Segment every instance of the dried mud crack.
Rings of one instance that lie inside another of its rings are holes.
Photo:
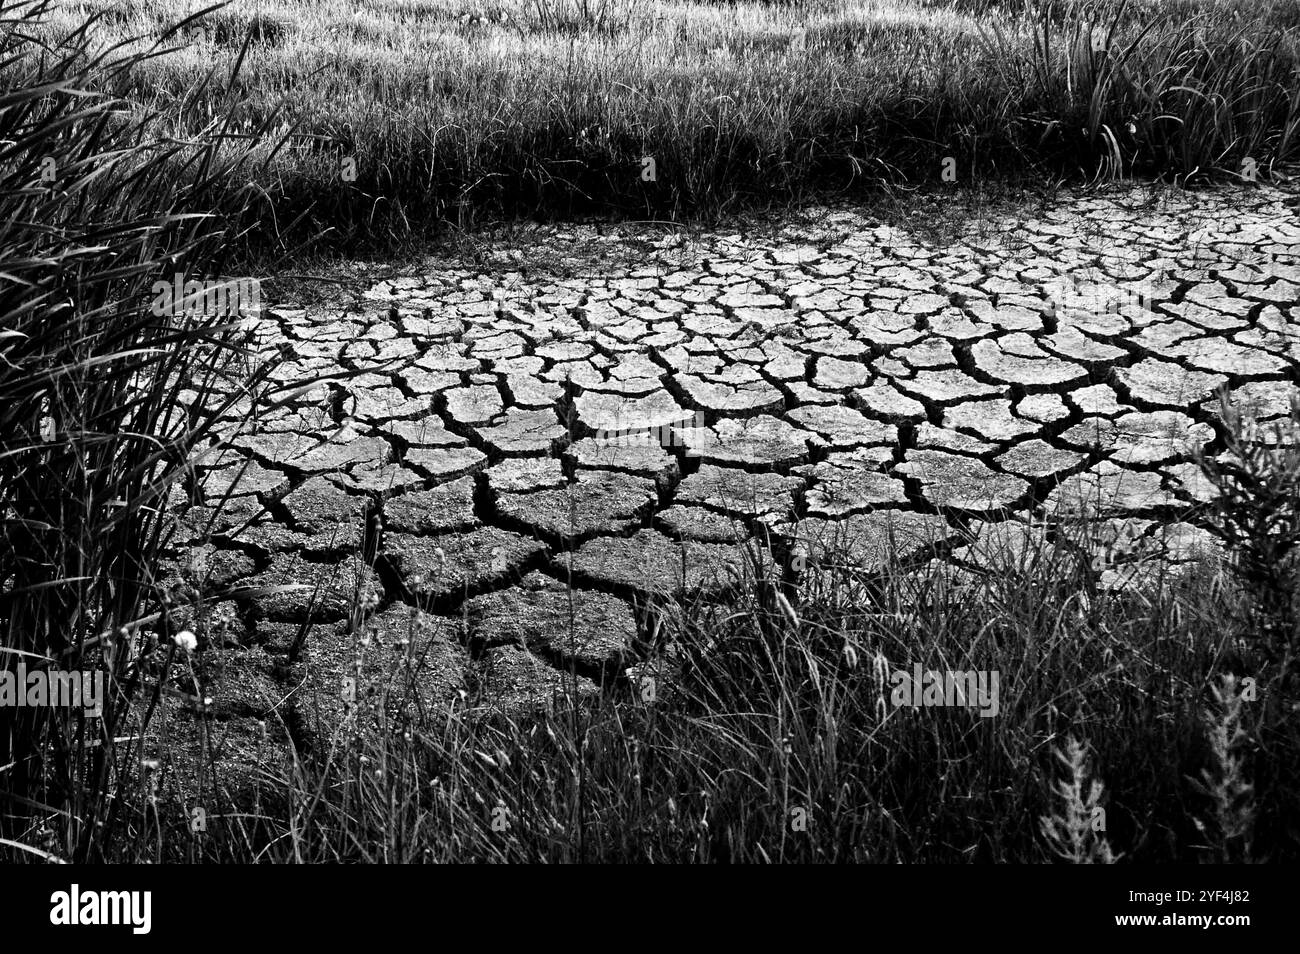
[[[1061,521],[1090,520],[1114,559],[1113,580],[1154,558],[1180,564],[1214,545],[1198,514],[1212,496],[1191,455],[1218,447],[1217,389],[1263,419],[1283,416],[1300,378],[1300,228],[1281,190],[1171,192],[1158,204],[1133,191],[1067,199],[1038,218],[1004,223],[987,237],[938,245],[843,210],[763,239],[731,234],[646,246],[635,230],[602,230],[598,240],[638,248],[641,257],[596,274],[547,280],[538,269],[485,275],[436,259],[418,274],[366,284],[349,297],[303,307],[269,303],[254,329],[261,349],[286,356],[273,375],[282,386],[349,371],[244,426],[224,421],[225,450],[198,469],[171,570],[194,586],[224,592],[225,719],[248,739],[278,711],[300,744],[314,744],[346,715],[345,681],[400,661],[419,690],[402,704],[433,707],[462,694],[474,705],[518,708],[566,691],[597,693],[653,659],[657,615],[668,600],[722,600],[755,565],[798,590],[799,572],[835,548],[867,571],[881,564],[890,542],[905,559],[954,561],[968,572],[991,569]],[[536,245],[561,257],[592,229],[548,230]]]

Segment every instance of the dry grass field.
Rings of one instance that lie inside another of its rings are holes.
[[[266,133],[253,156],[267,163],[252,172],[228,205],[255,217],[258,242],[282,243],[321,231],[355,251],[358,241],[384,242],[446,222],[467,226],[500,217],[613,213],[642,218],[710,214],[813,198],[945,185],[966,188],[995,181],[1159,175],[1185,182],[1241,175],[1247,158],[1266,171],[1296,152],[1296,10],[1288,4],[1224,0],[1056,0],[1042,4],[872,0],[790,3],[673,3],[654,0],[509,0],[489,3],[401,0],[237,0],[170,33],[166,45],[184,48],[144,63],[113,85],[113,92],[158,114],[157,134],[185,138],[212,132],[214,117],[232,134]],[[204,6],[170,0],[70,0],[57,6],[39,35],[61,37],[96,13],[92,36],[127,53],[151,49],[155,38]]]

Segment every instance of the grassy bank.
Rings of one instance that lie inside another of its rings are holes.
[[[364,237],[378,244],[443,221],[465,226],[500,216],[611,213],[640,217],[699,216],[888,187],[967,187],[995,179],[1159,175],[1188,180],[1241,176],[1249,158],[1261,176],[1296,153],[1298,18],[1291,3],[1235,0],[996,2],[981,0],[840,0],[824,3],[687,3],[652,0],[500,0],[488,4],[441,0],[236,0],[180,32],[187,48],[150,63],[117,92],[162,112],[166,134],[189,137],[213,114],[233,113],[242,130],[281,107],[289,145],[271,160],[244,204],[264,243],[299,237],[286,223],[301,212],[339,243]],[[155,32],[201,6],[168,0],[76,0],[62,5],[47,34],[73,29],[90,12],[103,12],[93,34],[109,43]],[[237,76],[195,89],[209,70],[228,71],[247,35],[253,39]]]
[[[582,702],[557,697],[549,708],[501,715],[475,710],[474,700],[404,719],[425,707],[397,652],[391,670],[372,676],[373,704],[331,725],[332,737],[298,762],[236,773],[213,764],[196,786],[193,750],[164,753],[156,799],[128,784],[121,795],[132,807],[106,853],[117,860],[334,862],[601,861],[740,862],[1291,862],[1300,856],[1295,678],[1271,651],[1240,580],[1212,562],[1114,589],[1099,588],[1093,549],[1074,550],[1066,533],[986,573],[963,577],[950,567],[897,565],[872,578],[839,564],[814,571],[803,596],[784,603],[754,584],[730,606],[665,606],[662,631],[672,645],[639,679]],[[987,719],[972,708],[913,708],[895,703],[896,673],[926,670],[998,673],[998,706]],[[190,825],[196,806],[205,813],[201,832]]]
[[[84,33],[46,47],[29,38],[51,12],[45,3],[0,1],[0,58],[5,87],[0,99],[0,486],[0,671],[101,669],[117,684],[98,721],[69,709],[0,707],[0,843],[22,854],[32,813],[101,819],[109,807],[119,766],[112,743],[142,684],[133,630],[157,608],[156,559],[167,537],[162,503],[209,430],[201,410],[222,412],[251,384],[236,325],[226,320],[151,309],[152,284],[161,278],[208,279],[221,274],[223,224],[195,212],[220,205],[250,168],[248,155],[210,130],[186,143],[154,138],[154,118],[97,91],[123,81],[148,61],[147,54],[102,52]],[[92,833],[82,828],[74,837],[88,843]]]

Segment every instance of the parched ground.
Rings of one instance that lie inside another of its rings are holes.
[[[479,251],[492,269],[432,258],[415,275],[370,282],[303,308],[268,302],[258,334],[285,358],[273,377],[285,386],[345,369],[355,374],[308,388],[287,406],[262,413],[199,471],[176,569],[200,586],[237,587],[206,623],[211,673],[225,673],[211,704],[230,739],[253,738],[255,721],[281,717],[301,741],[339,724],[388,661],[405,656],[420,706],[455,697],[508,705],[576,686],[581,692],[646,657],[653,619],[644,609],[667,597],[721,598],[753,555],[791,579],[835,547],[867,569],[879,562],[890,535],[904,556],[989,566],[1035,525],[1086,516],[1114,546],[1115,575],[1133,553],[1187,561],[1207,540],[1195,512],[1211,495],[1189,455],[1214,440],[1218,386],[1263,418],[1281,417],[1300,377],[1300,229],[1288,193],[1266,188],[1155,195],[1139,190],[1065,199],[1039,216],[1003,218],[943,239],[884,225],[856,211],[830,211],[779,231],[686,238],[640,229],[553,228],[534,233],[526,250],[490,244]],[[237,494],[220,514],[208,507],[243,469]],[[568,275],[508,264],[542,257],[569,269]],[[358,594],[368,620],[349,635],[350,606]]]

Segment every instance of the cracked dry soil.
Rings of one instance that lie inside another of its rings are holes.
[[[270,303],[254,322],[258,346],[284,358],[271,379],[281,386],[349,370],[250,422],[220,421],[225,447],[183,491],[172,577],[228,596],[193,621],[210,648],[199,656],[222,751],[249,765],[329,735],[401,659],[415,693],[401,692],[403,706],[438,707],[457,695],[476,704],[514,708],[572,688],[586,694],[649,665],[652,607],[670,598],[724,599],[749,550],[790,578],[834,547],[866,570],[878,565],[891,534],[900,555],[919,564],[942,558],[969,572],[995,567],[1034,534],[1083,517],[1108,546],[1112,582],[1155,559],[1183,563],[1214,542],[1198,524],[1198,508],[1213,496],[1190,457],[1197,448],[1215,449],[1218,387],[1265,420],[1285,415],[1300,376],[1300,235],[1289,192],[1266,188],[1169,193],[1154,203],[1138,189],[1067,198],[1036,218],[998,221],[984,234],[936,244],[851,211],[829,211],[765,237],[720,233],[689,242],[633,229],[543,228],[535,246],[563,260],[583,242],[652,250],[589,274],[551,278],[508,266],[485,273],[443,258],[401,278],[362,281],[346,294],[304,308]],[[234,484],[235,493],[218,513],[212,505]]]

